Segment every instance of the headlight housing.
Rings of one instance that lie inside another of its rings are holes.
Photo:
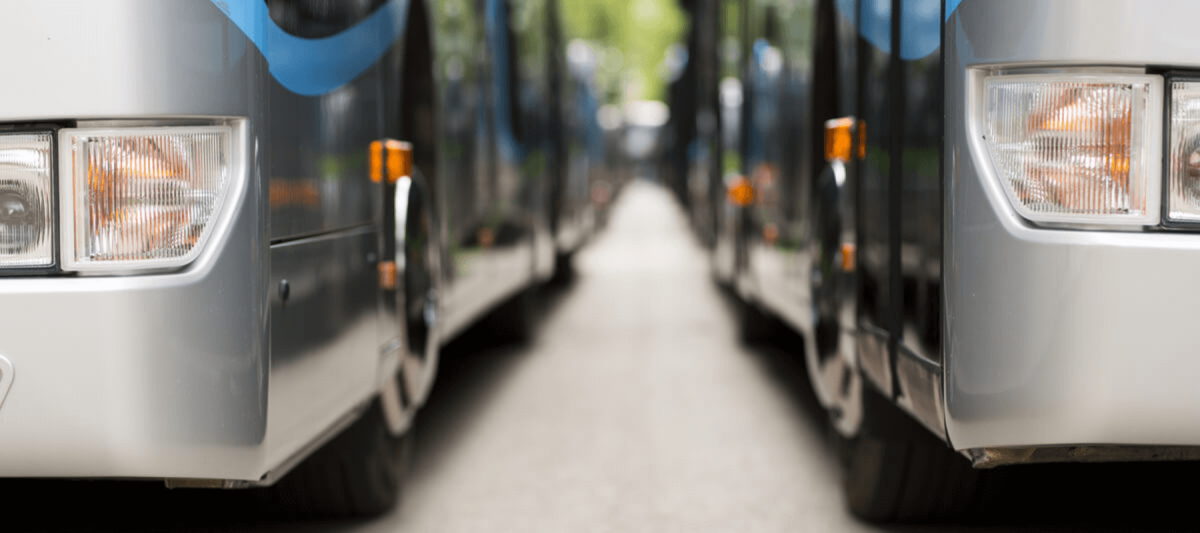
[[[53,266],[55,259],[55,201],[52,171],[53,139],[51,132],[0,133],[0,268],[43,269]]]
[[[1169,180],[1167,215],[1169,222],[1200,223],[1200,81],[1177,80],[1172,82],[1170,87],[1169,138],[1167,163]]]
[[[1160,167],[1162,83],[1158,76],[1089,72],[1076,73],[1000,74],[986,76],[983,81],[982,135],[1007,198],[1021,216],[1035,223],[1066,225],[1144,226],[1158,224],[1161,201]]]
[[[228,201],[235,178],[232,154],[232,129],[226,125],[213,126],[61,129],[60,134],[60,183],[63,199],[63,269],[81,271],[124,271],[180,267],[194,260],[212,231],[222,206]]]

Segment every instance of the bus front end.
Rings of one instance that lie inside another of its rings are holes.
[[[124,0],[106,2],[66,1],[5,3],[0,23],[5,83],[0,84],[0,477],[93,477],[255,480],[267,469],[263,456],[269,367],[267,234],[259,138],[264,111],[262,83],[267,71],[261,55],[215,3]]]
[[[985,2],[968,0],[948,11],[945,29],[946,150],[945,154],[946,428],[950,443],[981,466],[1038,461],[1195,459],[1200,441],[1200,349],[1195,341],[1195,308],[1200,296],[1200,92],[1200,42],[1189,23],[1200,6],[1183,0],[1146,3],[1129,0],[1090,0]]]

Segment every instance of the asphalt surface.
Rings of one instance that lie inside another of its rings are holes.
[[[824,451],[825,441],[764,361],[736,341],[735,323],[724,298],[711,281],[707,259],[664,192],[638,182],[621,199],[607,231],[577,257],[577,280],[554,303],[539,325],[539,334],[531,346],[490,355],[495,370],[456,406],[432,409],[423,428],[412,487],[402,511],[361,531],[463,532],[468,531],[580,532],[645,531],[855,531],[865,529],[841,512],[836,467]]]
[[[607,228],[576,257],[574,279],[542,291],[536,337],[527,345],[497,345],[484,330],[470,331],[447,347],[434,393],[418,421],[414,461],[401,506],[375,520],[303,522],[259,512],[247,491],[169,491],[151,483],[17,481],[0,484],[0,530],[408,532],[582,532],[1003,531],[1186,530],[1200,527],[1192,506],[1195,480],[1195,465],[1029,468],[1017,471],[997,509],[968,523],[888,529],[860,523],[845,512],[840,491],[840,472],[819,410],[807,389],[798,339],[782,333],[771,345],[747,347],[737,341],[732,300],[712,283],[706,254],[689,232],[684,216],[665,191],[641,182],[630,185],[620,197]]]

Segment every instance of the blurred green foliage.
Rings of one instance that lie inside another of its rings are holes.
[[[565,38],[570,39],[585,39],[597,45],[601,55],[597,72],[597,81],[609,103],[617,103],[626,99],[663,100],[666,90],[666,82],[661,74],[663,61],[668,48],[684,38],[687,27],[687,16],[676,0],[559,0]]]

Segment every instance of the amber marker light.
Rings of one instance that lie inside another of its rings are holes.
[[[853,272],[855,268],[856,254],[856,246],[852,243],[843,243],[841,247],[841,258],[842,268],[844,272]]]
[[[770,245],[774,245],[777,241],[780,235],[780,232],[777,225],[773,223],[766,223],[762,230],[763,237],[765,242]]]
[[[375,183],[381,182],[383,169],[383,141],[376,140],[371,143],[369,149],[369,176],[371,181]]]
[[[866,158],[866,138],[867,126],[865,122],[861,121],[856,121],[855,126],[857,137],[857,143],[855,151],[857,158],[861,160]]]
[[[740,207],[746,207],[750,205],[754,202],[755,196],[754,188],[750,180],[745,177],[740,175],[732,178],[727,186],[727,197],[730,202]]]
[[[481,227],[477,232],[477,240],[480,246],[486,248],[494,244],[495,238],[493,230],[487,227]]]
[[[396,262],[392,261],[383,261],[378,264],[379,280],[380,288],[384,290],[396,290],[397,272]]]
[[[852,158],[853,137],[855,122],[854,118],[845,117],[825,121],[825,160],[830,162],[835,161],[847,162]]]
[[[389,183],[396,183],[401,177],[411,176],[413,164],[413,145],[408,142],[388,139],[386,142],[387,154],[387,177]]]

